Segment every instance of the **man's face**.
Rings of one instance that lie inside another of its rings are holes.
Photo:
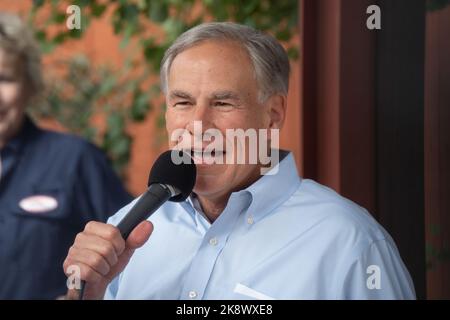
[[[7,140],[11,138],[20,126],[24,117],[24,112],[26,101],[26,91],[24,77],[23,67],[18,58],[14,55],[0,48],[0,143],[6,143]]]
[[[193,157],[197,165],[197,179],[194,191],[197,195],[220,199],[231,192],[242,189],[247,186],[259,176],[259,164],[240,164],[228,163],[225,158],[236,158],[237,142],[232,150],[226,150],[225,142],[226,129],[267,129],[276,127],[282,123],[282,117],[274,109],[274,99],[269,99],[262,104],[258,99],[258,87],[251,61],[246,51],[234,42],[223,42],[207,41],[184,51],[177,56],[172,63],[168,77],[167,96],[166,126],[170,138],[174,130],[184,129],[188,132],[191,140],[187,145],[185,140],[183,148],[192,150],[194,140],[202,142],[202,137],[209,128],[219,130],[224,138],[224,144],[221,149],[224,153],[219,152],[215,154],[216,159],[223,156],[223,164],[201,164]],[[202,125],[202,133],[194,132],[194,122],[201,121]],[[210,142],[204,141],[196,146],[204,149]],[[170,147],[180,146],[179,141],[169,141]],[[246,155],[250,151],[245,145]]]

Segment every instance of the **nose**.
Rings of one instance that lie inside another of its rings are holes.
[[[214,127],[214,116],[212,108],[209,107],[208,103],[204,102],[205,103],[198,103],[194,108],[191,119],[189,121],[186,129],[192,134],[197,133],[198,135],[199,130],[194,130],[194,126],[198,126],[201,123],[202,130],[201,131],[202,134],[207,130]]]

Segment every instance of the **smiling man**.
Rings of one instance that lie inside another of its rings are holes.
[[[86,299],[387,299],[410,299],[415,297],[413,284],[393,241],[383,228],[362,208],[322,185],[298,176],[293,155],[287,151],[275,150],[281,160],[265,175],[261,175],[262,163],[249,161],[251,152],[258,153],[245,138],[231,148],[228,147],[227,130],[277,130],[282,128],[286,115],[289,72],[289,61],[284,49],[274,38],[248,27],[231,23],[210,23],[200,25],[182,34],[166,52],[161,69],[161,79],[167,102],[166,120],[169,137],[178,130],[185,132],[184,139],[170,139],[171,148],[182,148],[191,152],[198,169],[194,191],[187,201],[180,203],[166,203],[146,221],[137,226],[125,243],[115,226],[127,214],[134,202],[122,209],[106,224],[91,221],[77,237],[64,263],[66,274],[73,264],[80,268],[81,278],[87,282],[85,294]],[[225,137],[214,153],[206,152],[209,143],[208,130],[219,132]],[[265,141],[258,135],[258,146],[270,145],[273,136],[268,134]],[[236,161],[239,148],[246,150],[244,163]],[[77,297],[77,291],[69,289],[68,298]],[[203,162],[204,158],[216,160],[223,158],[235,160]],[[197,123],[202,124],[202,131],[194,130]]]

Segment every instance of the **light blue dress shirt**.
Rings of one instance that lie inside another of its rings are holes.
[[[282,153],[277,174],[263,176],[247,189],[232,193],[225,209],[212,225],[197,208],[192,198],[182,203],[166,203],[148,219],[154,224],[153,234],[144,246],[136,250],[125,270],[110,283],[104,299],[340,299],[415,299],[413,284],[409,274],[391,237],[363,208],[342,197],[332,190],[313,181],[299,178],[292,154]],[[116,225],[130,209],[136,200],[111,217],[109,222]]]

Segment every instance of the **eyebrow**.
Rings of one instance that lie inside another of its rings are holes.
[[[174,90],[170,92],[169,97],[170,98],[172,99],[177,98],[187,99],[192,100],[196,100],[193,97],[193,96],[186,92],[181,90]]]
[[[232,91],[226,90],[224,91],[217,91],[212,93],[209,97],[212,100],[226,100],[228,99],[240,101],[240,99],[239,95]],[[173,99],[178,98],[193,100],[195,100],[195,98],[190,94],[184,91],[180,90],[174,90],[169,93],[169,98]]]
[[[239,95],[232,91],[216,91],[218,92],[213,92],[210,97],[211,99],[220,100],[225,100],[229,99],[236,100],[240,100],[240,99]]]

